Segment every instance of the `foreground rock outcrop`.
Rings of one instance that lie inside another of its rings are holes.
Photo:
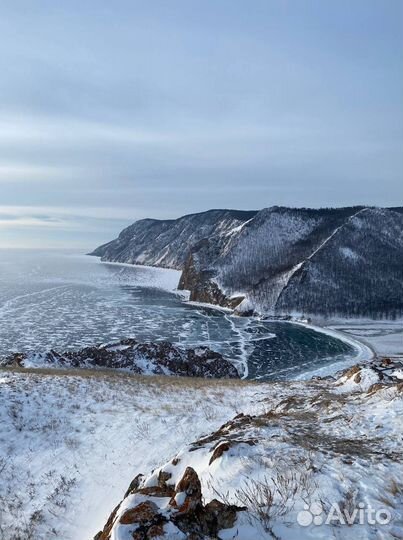
[[[102,344],[84,348],[77,351],[69,351],[60,353],[52,350],[46,352],[16,353],[0,360],[0,366],[35,368],[43,367],[64,368],[102,368],[124,370],[139,374],[160,375],[171,375],[193,377],[220,378],[240,378],[237,369],[219,353],[213,351],[206,347],[199,347],[195,349],[182,349],[169,342],[164,341],[156,343],[140,343],[133,339],[126,339],[110,344]]]
[[[125,496],[124,503],[115,508],[103,530],[98,533],[94,540],[112,540],[111,532],[118,538],[122,537],[144,540],[165,537],[174,537],[180,539],[191,538],[195,540],[206,538],[216,538],[220,530],[233,527],[237,517],[237,512],[245,509],[223,503],[215,499],[204,505],[202,499],[201,483],[195,470],[191,467],[187,467],[177,485],[172,481],[172,473],[160,470],[158,476],[147,480],[141,475],[137,475]],[[172,463],[173,468],[179,463],[178,459]]]
[[[239,540],[309,538],[332,538],[336,527],[339,537],[353,540],[374,538],[374,529],[381,538],[400,538],[403,531],[403,466],[400,446],[403,434],[403,364],[401,359],[380,359],[345,370],[334,377],[303,382],[272,383],[258,414],[239,414],[212,433],[188,445],[171,460],[147,476],[139,475],[133,480],[121,503],[115,508],[102,531],[96,536],[96,540],[201,539]]]

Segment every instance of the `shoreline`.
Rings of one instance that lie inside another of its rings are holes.
[[[368,363],[378,356],[376,350],[368,344],[346,333],[324,326],[311,325],[307,323],[297,323],[296,324],[303,326],[328,335],[346,343],[353,347],[357,352],[356,356],[330,363],[314,369],[305,371],[300,375],[296,377],[296,380],[302,380],[316,376],[326,376],[335,374],[339,371],[347,368],[359,363]]]
[[[153,272],[155,276],[163,277],[166,279],[160,279],[154,283],[144,284],[144,287],[156,288],[184,297],[185,295],[181,294],[182,292],[177,289],[181,274],[180,270],[165,268],[161,267],[117,262],[103,261],[97,256],[92,256],[97,259],[98,264],[115,266],[119,266],[125,268],[136,268],[140,270],[148,270]]]
[[[356,355],[351,357],[326,364],[322,366],[307,370],[293,378],[295,380],[303,380],[312,378],[314,376],[325,376],[334,374],[341,370],[352,366],[357,363],[365,363],[369,362],[378,356],[377,351],[367,342],[340,330],[336,330],[327,326],[321,326],[317,324],[312,324],[294,320],[264,319],[268,322],[277,322],[302,326],[317,332],[328,335],[346,343],[355,349]],[[225,314],[227,316],[232,316],[236,317],[234,310],[217,305],[193,301],[184,301],[184,303],[189,304],[194,307],[213,309]],[[258,317],[252,315],[249,319],[261,321]],[[248,367],[247,365],[245,366],[246,377],[248,372]],[[349,319],[344,319],[344,323],[348,323]],[[243,373],[242,379],[245,378]]]
[[[293,380],[300,380],[317,376],[324,376],[331,375],[342,369],[347,368],[357,363],[365,363],[370,361],[378,356],[378,351],[365,340],[338,329],[331,328],[332,320],[329,321],[329,325],[321,325],[317,323],[312,324],[296,320],[266,319],[269,322],[279,322],[299,325],[317,332],[328,335],[350,345],[357,353],[343,360],[327,363],[323,366],[305,370],[301,374],[296,376]],[[236,316],[233,309],[214,304],[187,300],[189,296],[189,291],[182,291],[175,288],[172,289],[160,284],[159,288],[166,290],[182,298],[182,302],[195,308],[210,309],[215,310],[227,316]],[[178,283],[182,272],[179,270],[156,266],[105,261],[101,261],[100,257],[96,257],[101,264],[108,264],[131,268],[148,269],[161,274],[173,273],[178,274]],[[340,324],[355,324],[359,322],[357,319],[336,319]],[[365,319],[359,323],[363,325],[380,323],[383,321],[377,321]],[[243,380],[248,373],[248,366],[244,364],[244,373],[241,375]],[[260,317],[251,316],[250,319],[258,321]]]

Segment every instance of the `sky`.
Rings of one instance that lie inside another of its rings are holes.
[[[395,206],[403,204],[403,1],[397,0],[104,0],[2,0],[0,7],[0,247],[68,247],[86,251],[115,237],[123,227],[143,217],[170,218],[212,208],[258,209],[275,205],[319,207],[357,205]]]

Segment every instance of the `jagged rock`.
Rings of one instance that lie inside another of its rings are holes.
[[[148,529],[146,538],[149,539],[151,539],[163,536],[164,532],[163,525],[161,524],[157,524],[159,525],[153,525]]]
[[[139,504],[133,508],[129,509],[123,513],[119,520],[123,524],[128,525],[126,524],[140,523],[144,524],[151,523],[155,517],[158,513],[158,509],[157,505],[150,501],[146,501]]]
[[[244,425],[250,424],[253,418],[249,415],[245,415],[241,413],[231,420],[222,425],[218,430],[205,437],[200,438],[198,441],[193,442],[189,450],[191,452],[196,450],[201,447],[203,447],[213,442],[217,443],[226,442],[230,443],[235,442],[244,442],[250,445],[253,445],[255,441],[252,439],[242,441],[238,440],[234,441],[229,432],[231,430],[235,428],[239,428]],[[217,446],[215,445],[212,450]]]
[[[352,377],[357,374],[361,371],[361,366],[359,365],[355,365],[342,372],[342,376],[343,375],[348,378]]]
[[[387,384],[377,383],[375,383],[369,387],[367,391],[367,394],[373,394],[379,391],[380,390],[382,390],[388,386]]]
[[[175,498],[169,503],[178,511],[173,515],[172,519],[181,531],[186,533],[190,539],[191,536],[196,539],[211,538],[215,538],[219,530],[232,527],[236,519],[237,512],[245,509],[225,504],[215,499],[203,507],[202,500],[202,494],[200,481],[197,474],[193,468],[187,467],[183,476],[177,486]],[[178,498],[182,502],[178,505]]]
[[[164,471],[160,471],[159,475],[158,476],[158,486],[162,488],[166,488],[168,480],[170,480],[172,476],[172,474],[168,472]]]
[[[223,442],[218,445],[214,450],[209,462],[209,466],[210,465],[217,459],[223,455],[223,453],[229,450],[231,446],[229,442]]]
[[[136,492],[149,496],[160,497],[168,497],[172,498],[174,496],[175,492],[174,487],[165,485],[166,486],[152,486],[140,488]]]
[[[240,378],[235,366],[220,354],[206,347],[199,347],[195,349],[184,349],[165,341],[154,343],[140,343],[133,339],[124,339],[118,342],[109,344],[100,344],[75,351],[70,351],[59,353],[53,350],[41,353],[16,353],[0,360],[0,365],[16,367],[92,368],[101,368],[125,370],[137,373],[214,378]]]
[[[222,529],[233,527],[237,517],[237,512],[246,510],[237,506],[225,504],[215,499],[204,506],[202,500],[202,492],[200,480],[195,470],[191,467],[187,467],[175,488],[166,484],[171,478],[171,474],[166,471],[161,470],[158,475],[158,486],[146,486],[140,484],[137,488],[130,489],[130,495],[148,496],[147,500],[126,509],[120,517],[116,519],[119,506],[114,510],[102,532],[98,533],[94,540],[110,540],[112,528],[131,525],[133,528],[131,533],[133,538],[140,540],[169,537],[165,532],[164,524],[169,524],[177,531],[179,536],[184,533],[187,539],[202,540],[217,538],[217,533]],[[167,506],[159,506],[168,493],[172,494]],[[130,486],[135,484],[139,474]]]
[[[103,530],[98,532],[94,537],[94,540],[109,540],[110,538],[110,534],[114,524],[116,516],[120,506],[120,502],[114,509],[108,519]]]
[[[125,494],[125,496],[126,498],[129,494],[138,489],[144,476],[143,474],[138,474],[132,481],[129,486]]]
[[[192,467],[187,467],[183,476],[176,488],[175,495],[168,504],[177,510],[178,514],[186,514],[198,510],[202,505],[202,494],[200,481],[196,472]]]
[[[237,307],[245,297],[228,298],[215,282],[212,278],[214,277],[213,272],[208,270],[203,270],[201,260],[204,260],[207,256],[205,252],[209,250],[212,240],[208,239],[204,239],[195,246],[185,262],[178,287],[179,290],[190,290],[190,300],[210,304],[214,304],[233,309]]]
[[[227,505],[215,499],[214,499],[205,506],[204,520],[205,522],[205,530],[210,532],[213,531],[217,531],[233,527],[237,516],[237,512],[246,510],[244,507],[238,507],[234,505]]]
[[[393,359],[389,358],[375,358],[370,363],[364,364],[357,364],[340,372],[335,375],[338,384],[345,384],[346,381],[352,381],[357,384],[357,388],[370,393],[377,391],[382,387],[392,384],[400,384],[403,378],[403,363],[402,359],[398,358]]]

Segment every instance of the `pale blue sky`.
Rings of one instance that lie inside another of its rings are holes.
[[[151,0],[103,1],[5,0],[0,5],[0,246],[62,246],[89,249],[114,237],[122,227],[142,217],[168,218],[216,207],[255,209],[277,204],[295,206],[398,205],[403,203],[403,0]]]

